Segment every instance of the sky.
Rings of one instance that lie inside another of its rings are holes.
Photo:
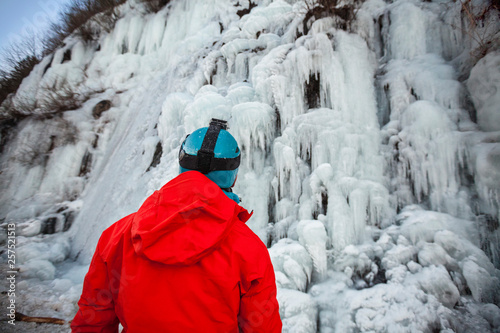
[[[49,22],[57,20],[59,12],[63,5],[72,1],[70,0],[0,0],[0,48],[3,49],[9,45],[9,43],[18,39],[25,33],[30,30],[35,31],[42,32],[46,31]]]

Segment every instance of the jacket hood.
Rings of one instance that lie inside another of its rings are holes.
[[[234,223],[238,221],[246,222],[252,216],[247,211],[225,195],[223,191],[213,182],[201,173],[193,170],[179,175],[149,197],[134,216],[131,232],[132,242],[136,253],[144,256],[153,261],[174,265],[189,265],[197,262],[216,248],[218,244],[226,238]]]

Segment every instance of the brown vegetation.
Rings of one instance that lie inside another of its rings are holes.
[[[321,18],[330,17],[338,18],[339,28],[346,30],[348,30],[356,15],[356,6],[362,1],[356,0],[351,1],[329,0],[305,0],[306,12],[303,22],[303,34],[307,34],[313,21]]]
[[[0,105],[6,101],[9,95],[16,92],[23,80],[41,60],[45,56],[50,54],[63,45],[63,40],[72,33],[88,44],[98,40],[102,32],[110,32],[120,16],[116,8],[127,0],[73,0],[60,12],[60,23],[52,23],[47,35],[43,38],[30,34],[20,42],[11,45],[0,53],[0,61],[3,65],[0,69]],[[45,109],[52,108],[56,111],[72,110],[79,105],[78,98],[73,102],[69,100],[79,94],[65,89],[60,92],[53,91],[46,96]],[[10,111],[0,116],[0,120],[4,119],[21,118],[30,114],[34,110],[23,106],[14,109],[10,102],[2,106]],[[169,3],[169,0],[141,0],[148,12],[157,12]]]
[[[159,11],[164,7],[171,1],[169,0],[141,0],[141,2],[145,5],[146,9],[149,13],[155,13]]]
[[[500,30],[497,23],[500,18],[500,3],[497,1],[491,1],[491,3],[483,8],[476,8],[471,0],[461,0],[461,9],[462,17],[465,21],[465,28],[460,29],[478,44],[478,48],[472,51],[472,55],[478,59],[484,57],[491,49],[499,46],[500,42]],[[489,17],[491,15],[494,17]]]
[[[76,90],[76,89],[66,84],[60,89],[53,89],[47,90],[47,93],[43,97],[39,104],[40,106],[40,114],[57,113],[68,111],[75,110],[81,107],[83,103],[84,98]]]
[[[37,52],[37,38],[34,33],[30,33],[20,42],[11,44],[9,47],[1,51],[0,55],[2,66],[0,69],[0,104],[6,99],[9,94],[16,92],[23,79],[28,76],[36,64],[40,63],[40,58]]]
[[[51,53],[61,46],[65,38],[71,34],[74,33],[86,42],[95,41],[99,36],[98,29],[96,26],[105,31],[110,31],[113,27],[118,17],[115,8],[120,4],[124,3],[126,0],[73,0],[70,4],[66,6],[60,14],[60,23],[53,23],[44,38],[40,38],[32,33],[30,33],[20,42],[14,43],[3,50],[0,55],[2,66],[0,70],[0,105],[6,100],[8,95],[16,92],[24,78],[28,76],[36,64],[40,62],[43,57]],[[100,15],[93,25],[89,20],[96,15]],[[24,112],[18,112],[14,110],[10,115],[14,115],[22,116]]]
[[[44,41],[44,55],[50,54],[52,52],[60,46],[65,38],[71,34],[76,33],[82,37],[83,37],[84,41],[94,40],[95,32],[88,28],[87,22],[94,16],[100,13],[108,13],[102,18],[112,17],[111,21],[116,21],[116,14],[114,11],[115,7],[125,2],[125,0],[74,0],[65,7],[60,15],[61,19],[60,23],[53,23],[48,34],[48,36]]]

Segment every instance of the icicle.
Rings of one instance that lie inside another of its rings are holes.
[[[425,15],[420,8],[409,2],[397,2],[390,12],[391,22],[389,33],[390,42],[389,47],[389,51],[392,58],[399,59],[411,59],[415,57],[426,53],[426,42]]]
[[[301,221],[297,226],[297,232],[299,237],[299,241],[307,250],[313,262],[313,277],[316,277],[317,281],[321,281],[326,277],[327,265],[326,245],[327,239],[327,234],[324,225],[319,221],[313,220],[311,221]]]

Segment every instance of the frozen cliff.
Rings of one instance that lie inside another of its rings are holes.
[[[235,189],[244,207],[255,212],[248,224],[268,247],[276,272],[280,310],[285,332],[497,332],[500,328],[500,40],[499,6],[485,0],[459,1],[378,0],[352,1],[239,0],[173,1],[157,13],[151,13],[138,1],[130,0],[116,9],[117,20],[112,29],[103,29],[98,14],[89,24],[99,37],[90,41],[73,34],[58,51],[45,58],[0,109],[6,120],[12,109],[30,110],[29,116],[1,123],[0,220],[4,229],[13,222],[16,226],[17,305],[20,313],[71,319],[75,312],[83,278],[101,232],[120,218],[137,210],[147,196],[178,174],[177,153],[185,135],[207,124],[212,117],[226,119],[242,150],[242,164]],[[1,262],[7,264],[7,246],[3,245]]]

